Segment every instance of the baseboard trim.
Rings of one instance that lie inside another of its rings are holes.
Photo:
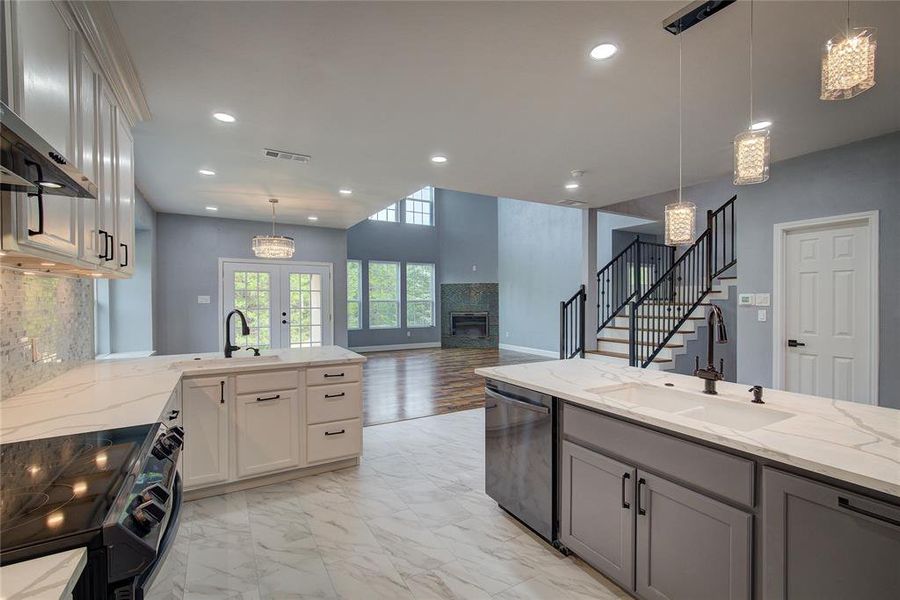
[[[425,343],[395,344],[389,345],[362,346],[358,347],[350,347],[349,350],[356,352],[373,352],[384,351],[403,350],[414,349],[437,348],[441,347],[441,342],[427,342]]]
[[[547,350],[501,343],[499,345],[500,349],[508,350],[517,352],[537,355],[557,359],[559,358],[559,353]]]

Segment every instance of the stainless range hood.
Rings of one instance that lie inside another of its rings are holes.
[[[64,157],[8,107],[5,103],[0,102],[0,134],[2,134],[2,165],[0,165],[0,190],[35,193],[45,192],[49,195],[88,198],[96,198],[98,190],[95,184],[86,176],[70,165]]]

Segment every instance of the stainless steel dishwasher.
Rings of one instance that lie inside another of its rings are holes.
[[[485,423],[486,493],[504,509],[552,544],[557,540],[556,483],[556,462],[554,446],[557,419],[554,398],[548,395],[494,380],[487,380],[485,386],[486,414]]]

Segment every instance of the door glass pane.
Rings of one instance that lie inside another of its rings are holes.
[[[232,338],[235,344],[244,348],[248,347],[271,348],[270,318],[272,283],[270,274],[266,272],[242,271],[235,271],[234,276],[234,307],[241,311],[245,315],[250,331],[250,335],[246,336],[241,335],[240,319],[236,316],[232,318]]]
[[[322,301],[322,275],[314,273],[289,273],[290,329],[290,347],[310,347],[322,345],[322,332],[323,320]]]

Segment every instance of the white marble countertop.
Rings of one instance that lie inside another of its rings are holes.
[[[86,564],[86,549],[79,548],[27,561],[5,566],[0,569],[0,600],[53,600],[69,598],[78,579]]]
[[[262,357],[252,358],[242,353],[229,361],[224,360],[221,353],[152,356],[147,358],[93,361],[71,370],[24,393],[0,401],[0,442],[5,443],[149,423],[158,421],[181,377],[304,367],[342,363],[363,363],[366,358],[336,345],[317,348],[288,349],[263,353]]]
[[[672,431],[875,490],[900,498],[900,410],[866,405],[768,389],[764,393],[765,408],[789,413],[788,418],[747,431],[698,420],[670,412],[614,398],[603,397],[603,392],[615,390],[624,384],[639,383],[667,390],[676,389],[700,394],[704,384],[699,378],[653,370],[631,368],[589,359],[573,359],[476,369],[476,374],[556,396],[573,403]],[[701,395],[705,402],[739,403],[750,407],[748,385],[718,382],[719,396]],[[674,384],[674,388],[662,387],[667,383]]]

